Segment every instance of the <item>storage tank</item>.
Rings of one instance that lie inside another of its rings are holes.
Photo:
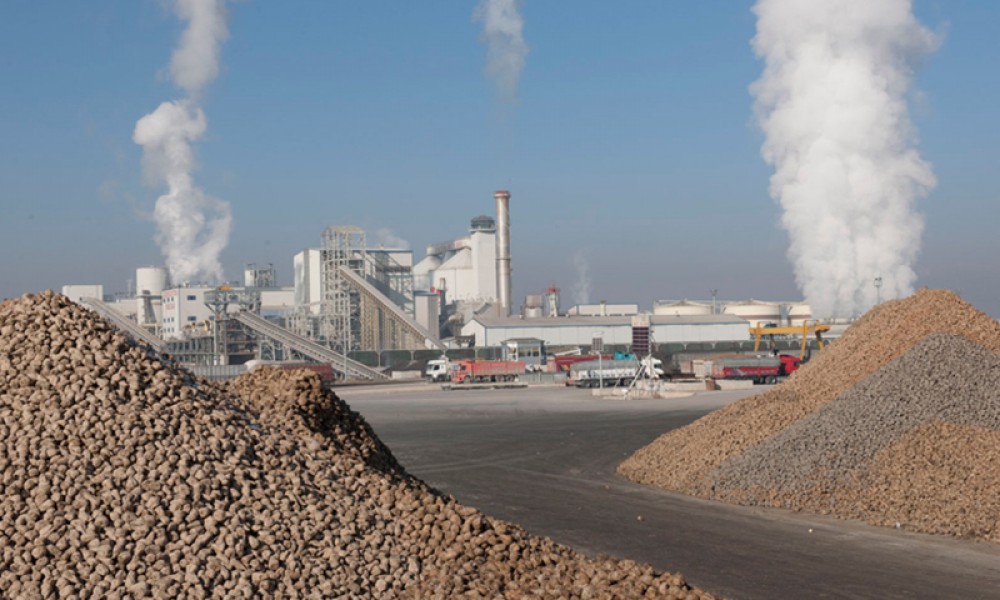
[[[699,316],[712,314],[712,305],[685,300],[679,301],[660,301],[654,302],[654,315],[683,316]]]
[[[769,302],[757,301],[752,299],[748,301],[731,303],[724,306],[722,313],[735,316],[748,320],[751,327],[767,324],[781,324],[781,308],[780,304]]]
[[[529,319],[535,319],[543,317],[543,311],[542,307],[538,307],[526,306],[524,309],[524,318]]]
[[[143,326],[154,328],[160,323],[162,308],[161,304],[163,291],[168,288],[169,284],[168,270],[163,267],[150,266],[136,268],[136,313],[138,323]]]
[[[805,303],[789,304],[788,311],[788,317],[789,325],[794,326],[802,326],[805,321],[813,320],[811,309],[810,305]]]
[[[163,291],[168,288],[169,280],[167,269],[163,267],[151,266],[137,268],[136,273],[136,296],[141,296],[145,295],[154,296],[161,296]]]

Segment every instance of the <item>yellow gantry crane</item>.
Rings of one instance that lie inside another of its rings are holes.
[[[762,336],[770,336],[771,343],[774,341],[773,335],[801,335],[802,338],[800,356],[800,360],[804,360],[806,355],[808,339],[810,335],[815,335],[820,349],[824,349],[824,343],[822,337],[822,333],[831,330],[829,325],[821,324],[817,321],[810,321],[808,320],[803,322],[802,327],[794,326],[781,327],[772,325],[764,326],[751,327],[750,332],[755,338],[754,352],[759,351],[759,348]]]

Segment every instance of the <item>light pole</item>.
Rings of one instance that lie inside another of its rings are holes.
[[[592,340],[592,349],[598,353],[598,357],[599,367],[598,371],[599,379],[599,388],[603,390],[603,332],[599,332]]]
[[[874,280],[874,287],[876,288],[877,298],[877,304],[881,304],[881,296],[880,289],[882,285],[882,276],[876,276]]]
[[[716,289],[711,289],[710,291],[712,298],[712,315],[717,314],[716,302],[716,298],[718,290]]]

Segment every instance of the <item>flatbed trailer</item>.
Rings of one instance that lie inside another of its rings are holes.
[[[453,383],[446,383],[441,385],[441,389],[445,391],[460,390],[476,390],[499,389],[514,389],[527,388],[529,384],[515,381],[510,382],[496,382],[474,383],[463,383],[459,384]]]

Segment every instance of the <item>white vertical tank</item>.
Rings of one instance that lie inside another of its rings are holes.
[[[136,314],[139,325],[154,327],[160,322],[162,307],[162,293],[170,285],[167,268],[154,266],[136,268]]]
[[[136,296],[141,296],[145,294],[152,296],[161,296],[163,291],[168,288],[169,282],[167,269],[163,267],[151,266],[137,268],[136,273]]]

